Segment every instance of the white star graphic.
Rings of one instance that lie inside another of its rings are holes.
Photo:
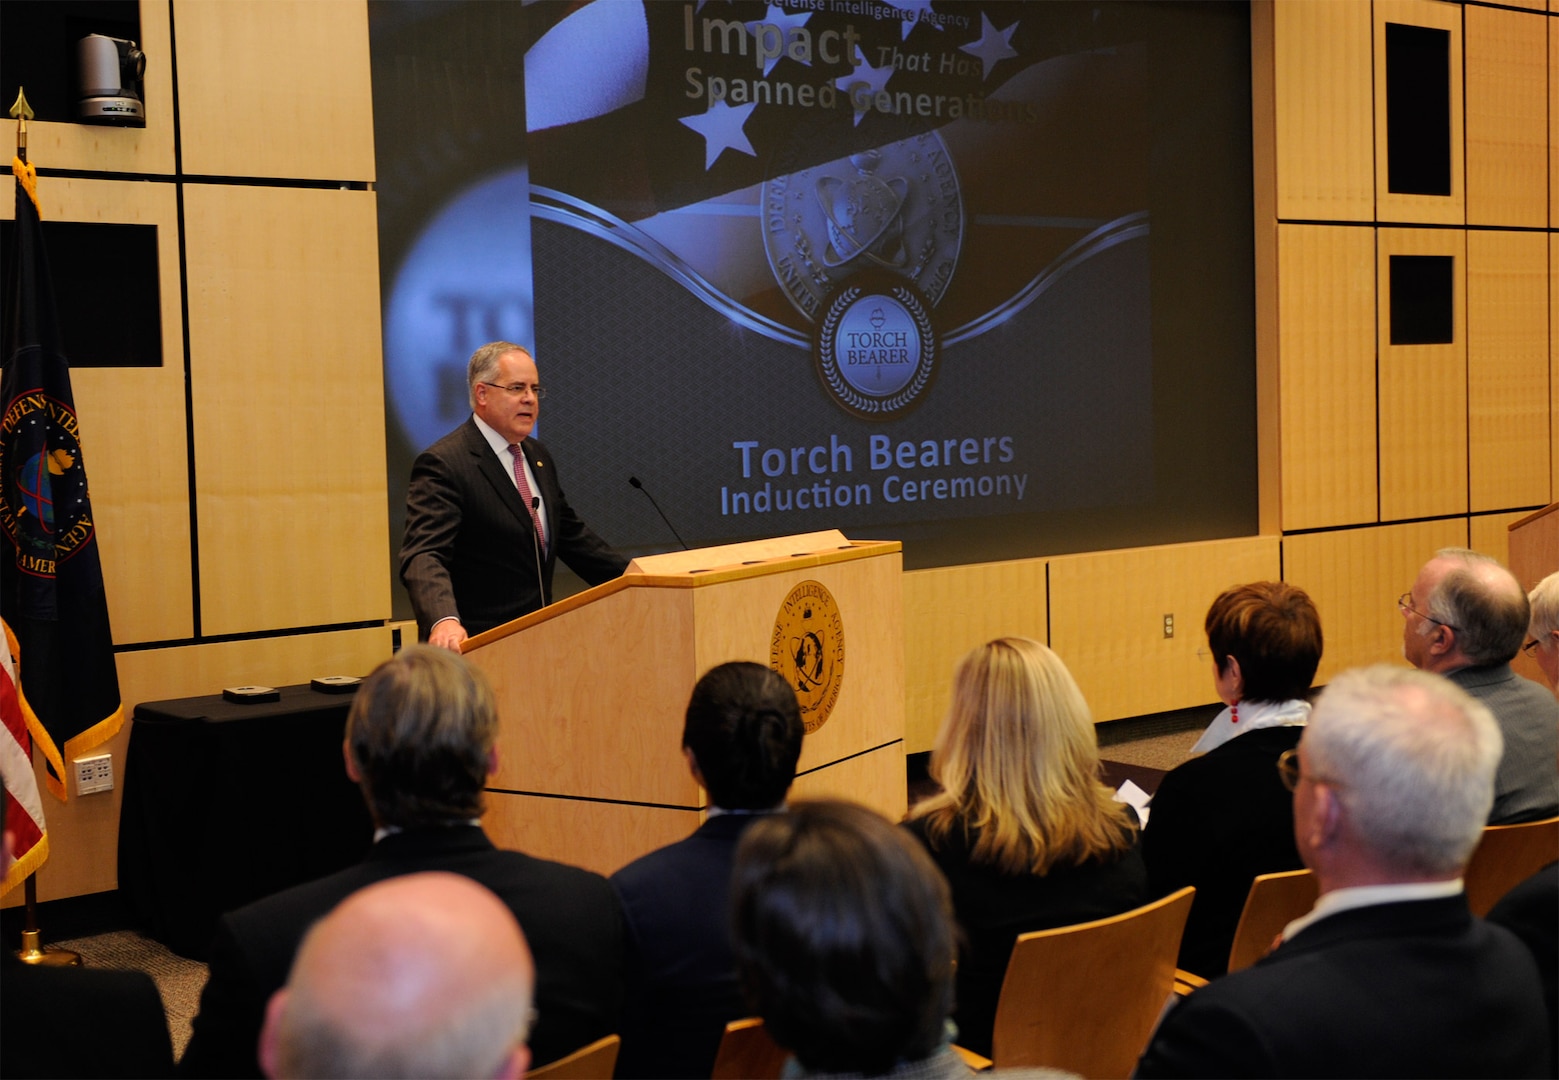
[[[977,57],[982,60],[984,70],[983,79],[988,80],[992,70],[1001,60],[1018,56],[1017,51],[1010,46],[1010,39],[1018,25],[1016,21],[1004,30],[998,31],[982,11],[982,34],[980,40],[974,43],[959,46],[960,50]]]
[[[775,4],[770,4],[764,19],[751,21],[745,24],[749,32],[756,35],[758,26],[765,24],[778,28],[780,36],[779,43],[782,53],[791,29],[803,27],[811,16],[811,12],[796,14],[789,14]],[[763,75],[767,77],[778,61],[778,57],[766,57]],[[810,61],[802,61],[809,66]]]
[[[849,74],[835,79],[836,89],[853,99],[855,91],[851,89],[861,83],[867,84],[871,95],[883,91],[895,70],[890,64],[880,68],[875,68],[863,61]],[[858,125],[867,110],[856,108],[853,122]]]
[[[725,149],[734,149],[755,157],[756,152],[742,129],[756,106],[756,102],[733,107],[722,101],[715,103],[704,113],[680,118],[680,122],[702,135],[706,141],[706,172],[710,169]]]
[[[907,38],[915,26],[919,23],[921,14],[931,10],[932,0],[894,0],[892,6],[907,17],[901,19],[901,41]],[[943,28],[940,23],[933,22],[928,23],[940,32]]]

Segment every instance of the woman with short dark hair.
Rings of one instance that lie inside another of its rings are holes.
[[[1151,896],[1161,896],[1190,884],[1197,890],[1180,951],[1180,967],[1208,978],[1224,973],[1237,924],[1252,882],[1257,875],[1302,867],[1293,837],[1292,800],[1275,767],[1281,754],[1296,747],[1311,709],[1307,698],[1323,648],[1319,615],[1306,592],[1283,582],[1259,582],[1228,589],[1213,602],[1205,621],[1216,692],[1226,706],[1192,748],[1192,758],[1165,775],[1154,796],[1142,843]]]

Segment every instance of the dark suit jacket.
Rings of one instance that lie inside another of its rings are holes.
[[[1546,1014],[1550,1024],[1551,1076],[1559,1074],[1559,862],[1549,864],[1515,887],[1489,911],[1488,921],[1510,930],[1526,945],[1537,964],[1542,984]]]
[[[708,820],[687,839],[648,854],[618,871],[610,879],[623,904],[627,941],[626,990],[617,1073],[620,1077],[708,1077],[726,1023],[750,1014],[738,985],[729,929],[729,887],[736,844],[754,816],[724,815]]]
[[[1150,895],[1157,898],[1190,884],[1197,889],[1179,955],[1179,967],[1208,978],[1225,973],[1234,933],[1255,875],[1303,868],[1293,839],[1292,798],[1275,769],[1276,758],[1297,744],[1304,727],[1290,726],[1247,731],[1201,756],[1185,762],[1165,775],[1153,798],[1149,823],[1142,835],[1142,853],[1148,869]]]
[[[956,916],[965,936],[956,977],[956,1001],[953,1018],[959,1029],[957,1044],[983,1055],[990,1055],[994,1018],[1002,983],[1016,938],[1021,933],[1076,924],[1120,914],[1146,901],[1146,871],[1137,845],[1112,862],[1092,861],[1079,866],[1056,866],[1043,876],[1029,874],[1009,875],[987,866],[972,865],[968,856],[974,844],[955,829],[939,847],[930,843],[923,819],[909,821],[905,826],[924,843],[950,885]],[[1079,973],[1079,977],[1107,977],[1102,973]]]
[[[1471,917],[1463,895],[1449,898],[1387,904],[1344,911],[1314,923],[1252,967],[1223,977],[1193,993],[1166,1016],[1138,1064],[1138,1077],[1538,1077],[1548,1068],[1547,1031],[1535,967],[1522,944],[1506,931]]]
[[[525,933],[536,966],[535,1007],[539,1015],[529,1040],[533,1060],[542,1065],[616,1030],[621,992],[622,923],[619,904],[604,878],[581,869],[494,848],[479,826],[417,829],[384,837],[361,863],[230,912],[221,919],[209,953],[210,973],[188,1047],[180,1063],[180,1074],[193,1077],[259,1076],[256,1045],[269,996],[285,983],[295,953],[307,929],[351,893],[374,882],[409,873],[439,870],[462,874],[487,887],[510,907]]]
[[[3,1007],[0,1011],[0,1074],[9,1077],[168,1077],[173,1071],[173,1054],[163,1003],[154,981],[145,972],[79,968],[34,967],[15,960],[7,953],[0,980]]]
[[[627,562],[591,531],[571,508],[561,488],[552,459],[541,442],[528,438],[522,443],[547,514],[550,543],[540,557],[542,581],[537,580],[537,547],[534,523],[509,474],[471,418],[417,457],[414,462],[408,491],[406,528],[400,552],[400,576],[409,593],[423,638],[437,620],[456,615],[471,636],[540,608],[550,596],[555,561],[559,557],[588,583],[597,585],[621,575]]]

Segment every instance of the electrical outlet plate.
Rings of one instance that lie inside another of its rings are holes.
[[[1163,635],[1165,639],[1174,638],[1174,615],[1170,613],[1163,616]]]
[[[110,791],[114,788],[113,760],[111,754],[103,754],[74,759],[73,764],[75,769],[77,793],[83,795]]]

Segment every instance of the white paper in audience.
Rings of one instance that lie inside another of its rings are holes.
[[[1136,810],[1141,826],[1147,827],[1149,817],[1151,796],[1132,781],[1128,779],[1116,791],[1114,797],[1116,801],[1124,802],[1130,805]]]

